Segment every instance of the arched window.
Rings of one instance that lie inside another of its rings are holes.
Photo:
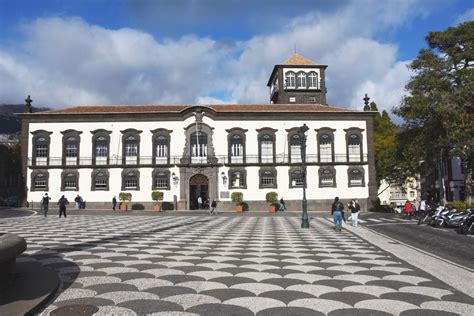
[[[83,133],[73,130],[68,130],[61,132],[63,135],[63,164],[68,165],[79,165],[79,156],[80,134]]]
[[[123,163],[125,164],[134,165],[139,163],[139,152],[140,136],[138,135],[142,132],[134,129],[129,129],[121,132],[123,133],[122,139],[123,143]]]
[[[107,131],[103,129],[98,129],[100,130],[91,131],[92,135],[93,133],[92,140],[92,144],[93,164],[98,165],[105,165],[109,164],[109,159],[110,137],[111,131]]]
[[[294,170],[290,170],[290,182],[289,186],[290,188],[297,187],[303,187],[304,183],[304,175],[301,169],[295,169]]]
[[[308,84],[309,88],[313,89],[317,89],[318,87],[318,76],[316,72],[313,71],[309,73],[308,78]]]
[[[31,178],[31,191],[48,191],[48,181],[49,175],[47,171],[40,170],[32,173]]]
[[[246,172],[242,170],[230,170],[229,173],[230,182],[229,185],[229,189],[235,189],[239,188],[244,189],[246,188]]]
[[[170,188],[170,175],[168,170],[155,170],[153,173],[153,185],[152,189],[155,190],[169,190]]]
[[[348,171],[348,186],[351,187],[363,187],[365,186],[364,175],[364,169],[362,168],[349,168]]]
[[[139,172],[136,170],[124,170],[122,173],[122,190],[138,190],[140,189],[139,182]]]
[[[233,163],[243,163],[244,161],[244,140],[242,136],[238,134],[234,134],[230,136],[229,144],[230,162]]]
[[[167,137],[163,135],[160,135],[155,138],[154,151],[155,149],[155,163],[160,164],[164,164],[168,163],[169,155],[169,142]]]
[[[32,145],[33,150],[32,155],[32,165],[38,166],[47,165],[49,164],[49,155],[50,135],[53,132],[49,132],[42,130],[32,132],[33,136],[32,142],[33,146]]]
[[[285,75],[285,80],[286,88],[295,88],[295,73],[292,71],[287,71]]]
[[[362,158],[361,139],[360,135],[355,133],[349,133],[347,137],[348,158],[349,163],[350,162],[360,162]]]
[[[99,190],[103,190],[105,191],[109,189],[108,181],[109,176],[107,171],[100,170],[96,170],[92,172],[92,183],[91,190],[94,191]]]
[[[79,189],[79,185],[78,181],[79,175],[77,171],[63,171],[62,174],[62,191],[78,191]]]
[[[276,171],[275,169],[264,169],[260,171],[260,188],[277,188]]]
[[[320,168],[319,171],[319,187],[336,187],[335,169],[333,168],[329,168],[325,167],[327,168]]]
[[[331,134],[327,133],[322,133],[318,135],[319,147],[319,152],[318,150],[319,157],[319,161],[322,162],[332,162],[333,160],[333,139]]]
[[[290,162],[293,163],[301,162],[301,136],[297,133],[296,133],[291,136],[290,141]]]
[[[300,89],[305,89],[306,87],[306,74],[303,72],[298,72],[297,79],[297,87]]]
[[[207,134],[203,132],[193,132],[190,137],[191,141],[191,148],[190,146],[191,152],[192,162],[197,163],[206,163],[207,161],[208,139]]]

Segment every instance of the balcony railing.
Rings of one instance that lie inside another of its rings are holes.
[[[28,166],[35,166],[40,167],[44,166],[55,167],[94,166],[99,166],[103,167],[121,165],[132,166],[151,166],[190,165],[244,165],[267,164],[290,164],[300,165],[302,160],[298,157],[289,157],[289,155],[279,154],[272,159],[271,157],[260,157],[257,155],[251,155],[236,157],[220,156],[187,157],[183,156],[172,156],[168,158],[145,156],[133,157],[134,159],[125,159],[121,156],[112,156],[104,159],[104,157],[81,157],[77,159],[65,161],[62,157],[38,158],[35,160],[30,157],[28,159]],[[306,155],[306,164],[343,164],[348,163],[363,164],[367,164],[367,154],[363,154],[361,158],[342,154],[337,154],[333,156],[319,156],[316,154]]]

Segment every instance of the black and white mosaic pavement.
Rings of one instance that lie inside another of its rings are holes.
[[[61,315],[81,313],[99,315],[275,315],[474,315],[474,300],[430,275],[374,246],[347,231],[335,232],[325,219],[312,220],[310,229],[300,229],[300,219],[295,217],[158,216],[108,216],[94,215],[63,218],[34,216],[26,218],[1,219],[0,231],[15,233],[27,239],[28,248],[18,261],[38,261],[60,273],[61,285],[57,295],[43,311],[42,315]]]

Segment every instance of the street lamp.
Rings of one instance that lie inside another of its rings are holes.
[[[307,184],[306,175],[306,133],[309,129],[305,123],[304,125],[299,128],[300,141],[301,157],[302,165],[303,187],[303,197],[302,206],[303,210],[301,228],[309,228],[309,218],[307,212],[306,188],[306,182]]]

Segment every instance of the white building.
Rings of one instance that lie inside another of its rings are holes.
[[[112,197],[128,191],[133,195],[131,204],[141,204],[148,209],[152,205],[151,192],[157,190],[164,192],[164,201],[173,203],[179,210],[196,208],[198,195],[206,199],[218,198],[221,209],[232,209],[236,203],[231,202],[231,192],[242,192],[250,210],[266,210],[265,193],[273,191],[284,197],[289,210],[301,210],[303,175],[301,153],[302,135],[298,132],[304,123],[309,129],[306,134],[307,195],[309,211],[328,211],[335,195],[346,201],[356,197],[365,209],[369,200],[376,197],[375,166],[373,152],[373,113],[366,111],[354,111],[325,105],[324,65],[318,65],[298,55],[294,55],[284,63],[275,67],[269,81],[271,104],[203,105],[82,106],[22,115],[22,134],[25,183],[27,187],[27,201],[38,203],[45,191],[55,200],[64,194],[71,202],[78,193],[86,200],[88,208],[110,208]]]

